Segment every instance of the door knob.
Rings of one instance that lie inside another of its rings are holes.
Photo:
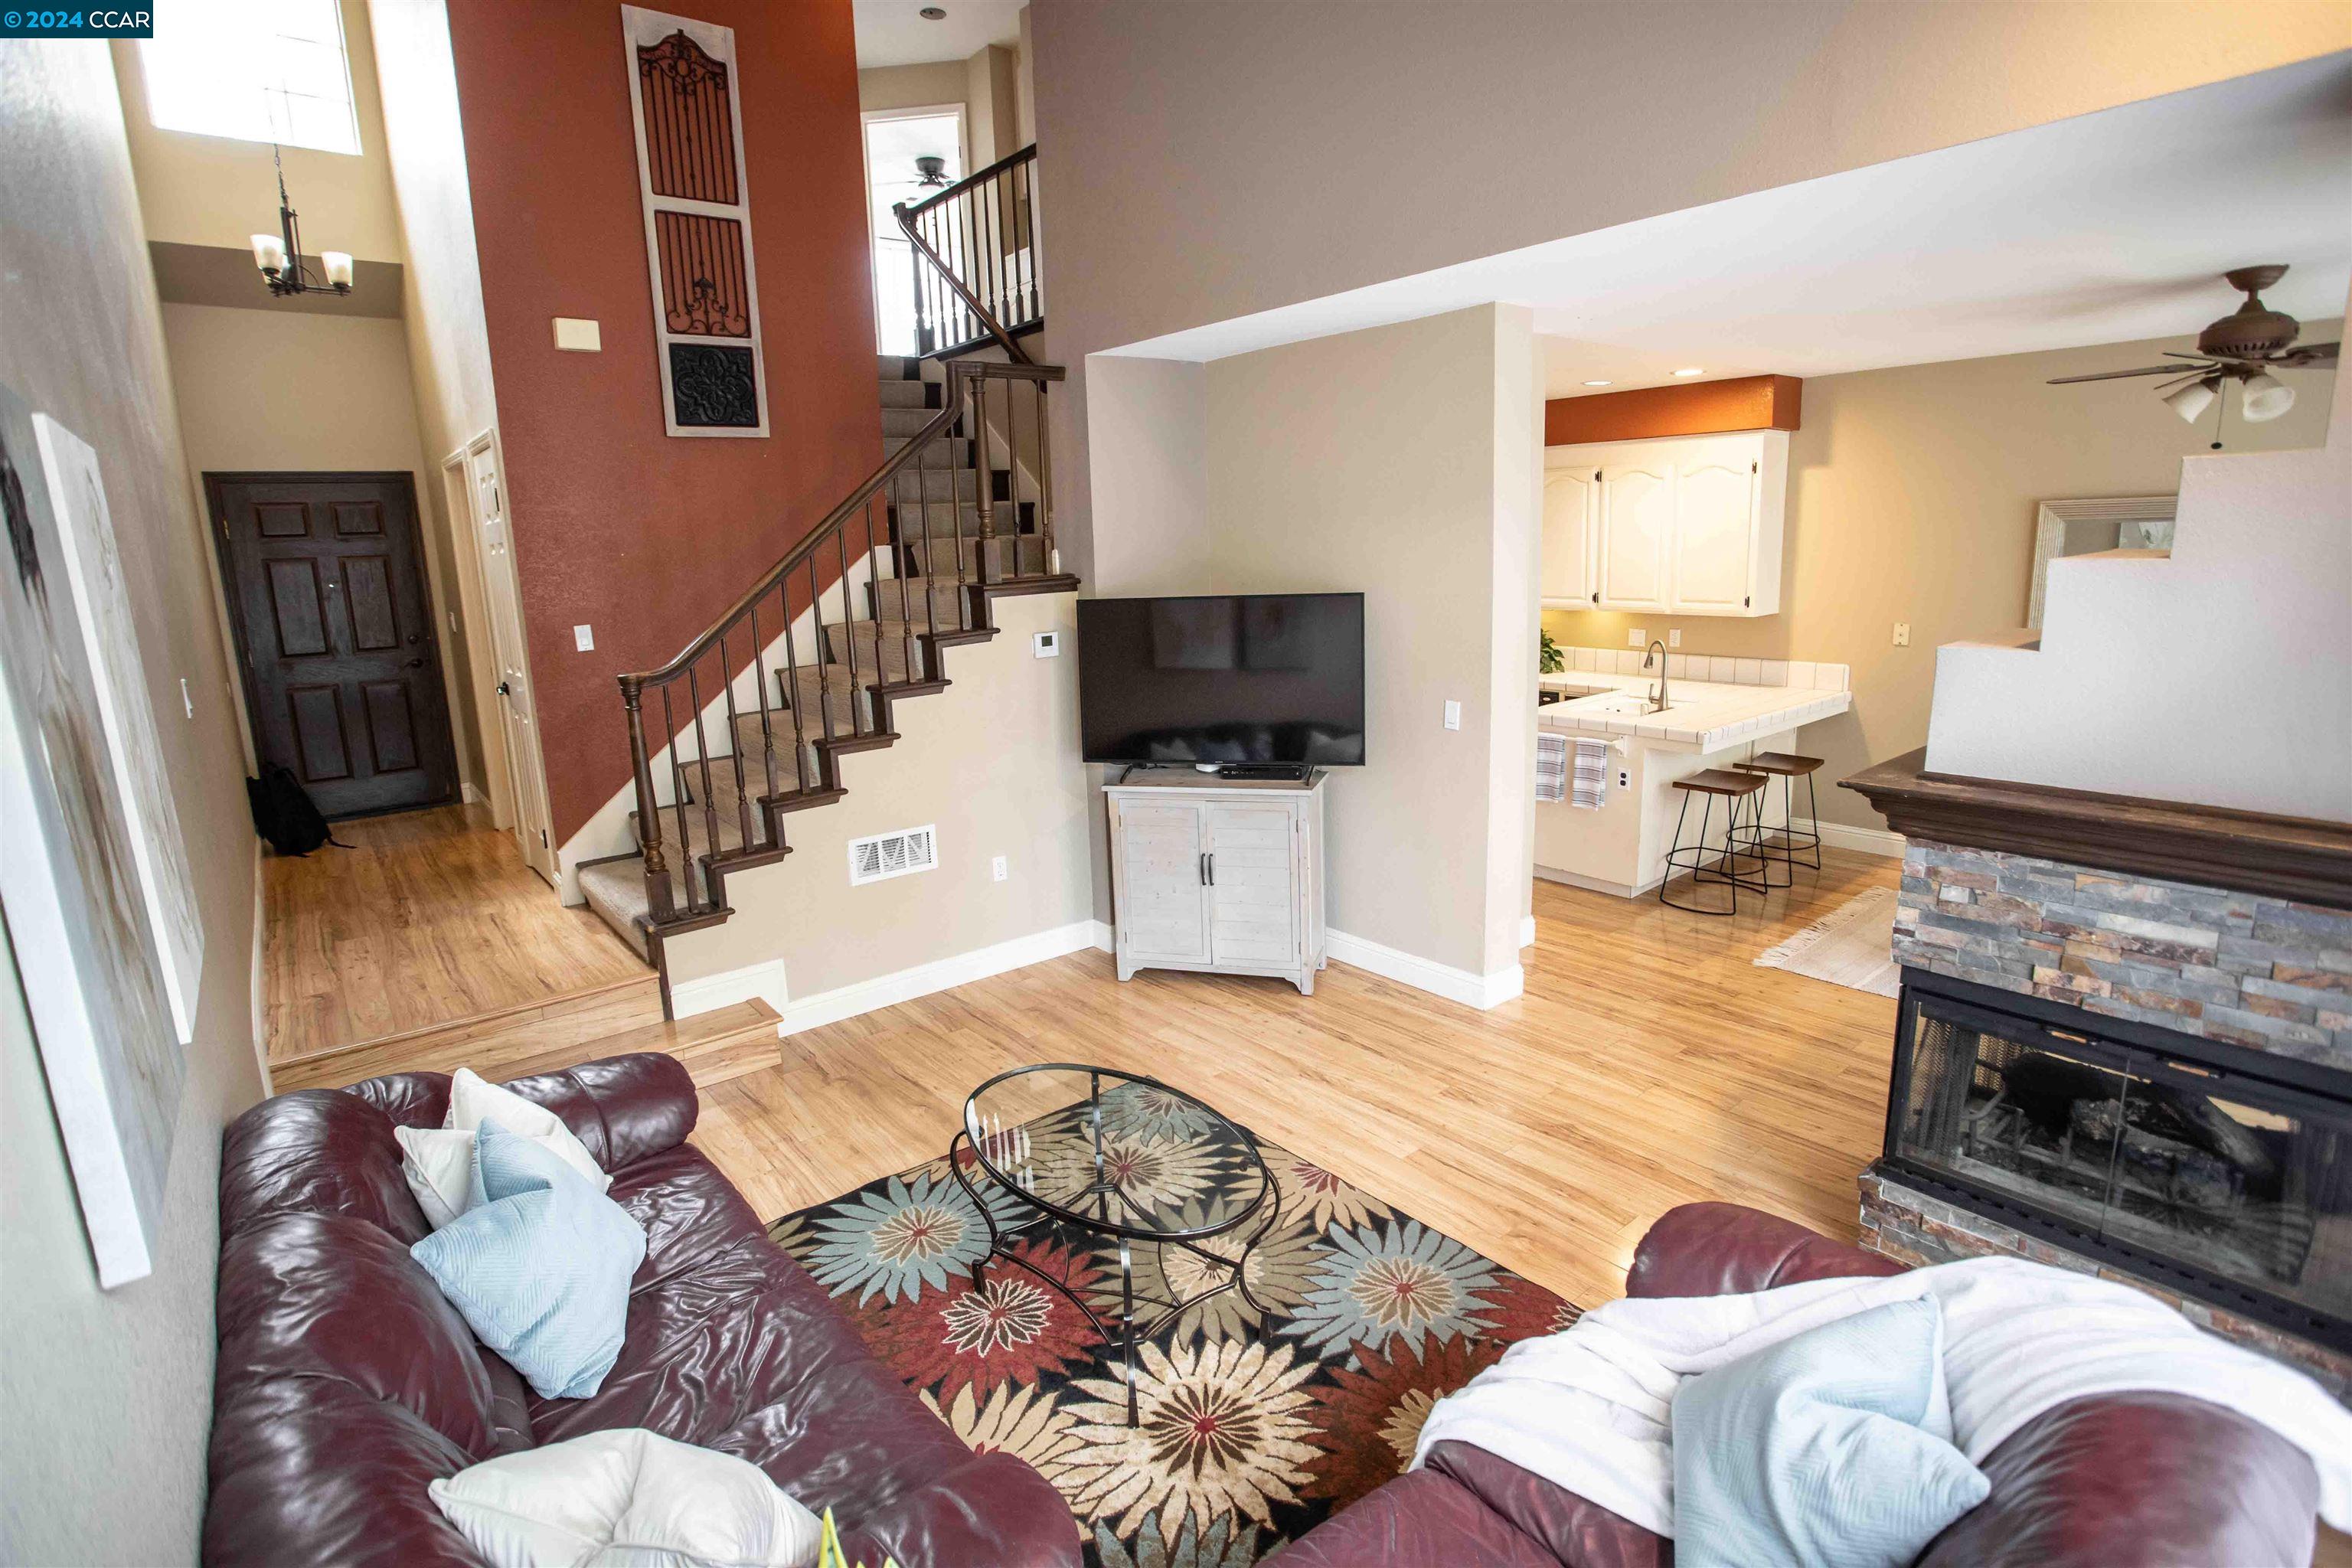
[[[509,682],[501,680],[496,688],[497,694],[507,698],[511,695],[510,686]]]
[[[404,668],[413,669],[422,668],[425,661],[421,657],[405,661]]]

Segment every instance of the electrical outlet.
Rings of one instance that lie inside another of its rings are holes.
[[[1630,769],[1619,769],[1618,773],[1618,786],[1622,789],[1630,789]]]
[[[1008,859],[1003,855],[992,858],[992,880],[999,882],[1006,881],[1008,878]]]
[[[1895,623],[1893,629],[1893,646],[1900,647],[1907,647],[1911,642],[1909,623]]]
[[[1444,728],[1449,731],[1459,731],[1461,727],[1462,710],[1461,703],[1457,700],[1448,700],[1444,703],[1443,719]]]
[[[593,649],[593,631],[589,625],[583,624],[573,626],[576,651],[590,651]]]
[[[1633,627],[1628,629],[1628,646],[1638,648],[1645,647],[1649,639],[1645,628]]]
[[[1667,637],[1668,647],[1673,648],[1680,648],[1682,642],[1682,633],[1679,628],[1670,629]]]

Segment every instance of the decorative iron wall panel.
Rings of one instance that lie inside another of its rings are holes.
[[[740,94],[732,29],[625,5],[622,13],[667,430],[673,436],[766,436],[768,430],[752,231],[743,166]]]

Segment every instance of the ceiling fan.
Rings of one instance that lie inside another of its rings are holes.
[[[2294,391],[2270,373],[2277,369],[2327,368],[2338,363],[2339,342],[2293,346],[2301,328],[2294,318],[2264,306],[2259,291],[2275,284],[2289,269],[2284,264],[2240,268],[2223,274],[2226,282],[2247,296],[2236,310],[2207,326],[2200,335],[2196,353],[2167,352],[2176,363],[2052,379],[2050,385],[2143,376],[2176,376],[2178,381],[2156,389],[2162,401],[2185,421],[2193,423],[2215,405],[2227,380],[2242,384],[2241,413],[2249,423],[2260,423],[2281,416],[2294,405]]]

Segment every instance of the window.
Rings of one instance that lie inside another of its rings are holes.
[[[866,159],[873,247],[878,348],[884,353],[912,355],[919,352],[913,277],[914,254],[890,210],[894,203],[915,204],[962,176],[962,110],[959,105],[908,110],[869,111],[865,117]],[[927,154],[944,160],[939,185],[925,185],[913,160]]]
[[[155,35],[140,46],[151,121],[163,129],[357,155],[360,148],[339,0],[176,0],[155,7]]]

